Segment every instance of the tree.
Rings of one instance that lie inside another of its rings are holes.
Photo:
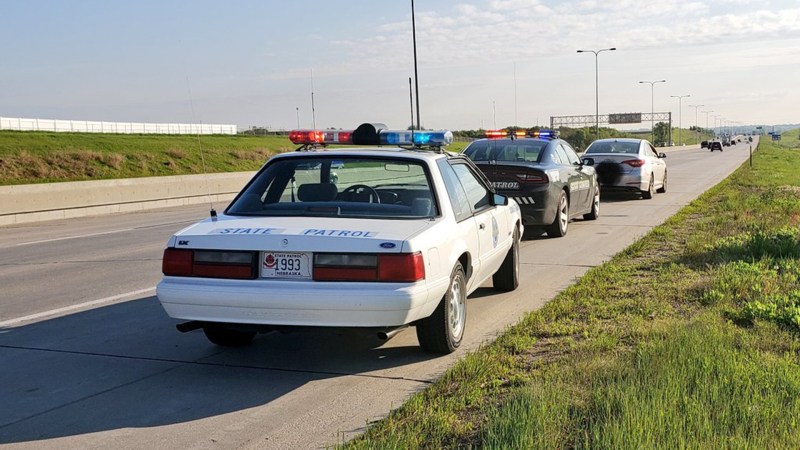
[[[657,146],[663,146],[669,143],[669,125],[665,122],[660,122],[655,124],[653,128],[653,144]]]

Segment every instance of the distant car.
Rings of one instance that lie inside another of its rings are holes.
[[[703,141],[701,141],[701,149],[703,148],[707,148],[709,144],[709,142],[705,140]]]
[[[532,133],[535,137],[512,138],[502,131],[501,138],[480,139],[472,142],[463,152],[484,172],[497,192],[515,199],[520,206],[523,224],[526,228],[541,233],[542,228],[550,237],[560,237],[566,235],[570,219],[579,217],[592,221],[599,216],[600,200],[600,190],[595,169],[583,164],[571,145],[548,130]]]
[[[169,317],[189,321],[178,325],[179,332],[202,328],[209,341],[220,346],[247,346],[259,332],[309,327],[349,327],[373,331],[386,340],[405,326],[415,326],[420,347],[431,352],[450,353],[460,345],[466,325],[466,296],[491,278],[496,289],[510,292],[518,287],[520,238],[523,232],[518,204],[494,192],[480,170],[465,156],[440,150],[442,145],[452,140],[451,132],[425,132],[391,131],[365,123],[352,132],[292,131],[289,139],[303,148],[271,157],[224,212],[183,229],[169,239],[161,262],[164,276],[157,286],[158,298]],[[391,147],[324,150],[318,146],[331,143],[355,145],[395,144]],[[334,182],[332,168],[336,166],[339,175]]]
[[[657,152],[648,140],[615,138],[597,140],[591,143],[584,153],[583,158],[586,164],[595,166],[601,187],[605,191],[613,190],[640,193],[643,199],[651,199],[656,192],[664,193],[667,189],[667,168],[665,160],[666,154]]]
[[[721,142],[717,140],[710,142],[709,147],[710,151],[712,152],[716,150],[723,151],[723,146]]]

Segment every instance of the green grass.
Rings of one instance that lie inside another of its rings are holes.
[[[746,165],[610,261],[590,271],[539,311],[532,312],[492,343],[466,356],[431,387],[418,394],[345,448],[446,448],[467,447],[555,449],[562,448],[800,448],[800,324],[797,320],[800,297],[800,152],[789,147],[786,132],[780,146],[763,139],[751,169]]]
[[[271,155],[293,150],[297,147],[285,137],[278,136],[220,135],[201,136],[173,135],[137,135],[0,131],[0,185],[156,176],[194,174],[203,173],[203,165],[208,173],[257,170]],[[460,151],[466,146],[466,142],[455,142],[448,149],[452,151]]]

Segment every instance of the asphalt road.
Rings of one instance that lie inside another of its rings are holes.
[[[749,145],[745,143],[713,153],[695,147],[668,152],[669,191],[650,200],[604,197],[597,222],[572,221],[566,238],[524,240],[521,251],[521,287],[514,292],[502,294],[484,286],[469,298],[467,331],[462,349],[444,358],[419,351],[413,329],[406,330],[383,345],[373,337],[351,332],[317,330],[301,333],[260,335],[251,347],[227,350],[208,343],[200,331],[179,334],[154,297],[154,285],[160,277],[160,254],[169,235],[207,214],[207,205],[0,228],[0,445],[16,448],[216,448],[316,448],[349,439],[432,381],[464,354],[517,321],[527,311],[538,308],[590,268],[605,261],[732,172],[747,159]]]

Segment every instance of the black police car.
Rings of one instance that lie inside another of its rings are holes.
[[[566,235],[569,221],[577,216],[591,221],[599,217],[600,190],[595,169],[583,163],[569,143],[557,137],[557,133],[549,130],[526,132],[489,131],[486,139],[475,140],[463,152],[478,165],[490,181],[497,192],[512,198],[519,204],[526,232],[540,233],[543,229],[549,237],[560,237]]]

